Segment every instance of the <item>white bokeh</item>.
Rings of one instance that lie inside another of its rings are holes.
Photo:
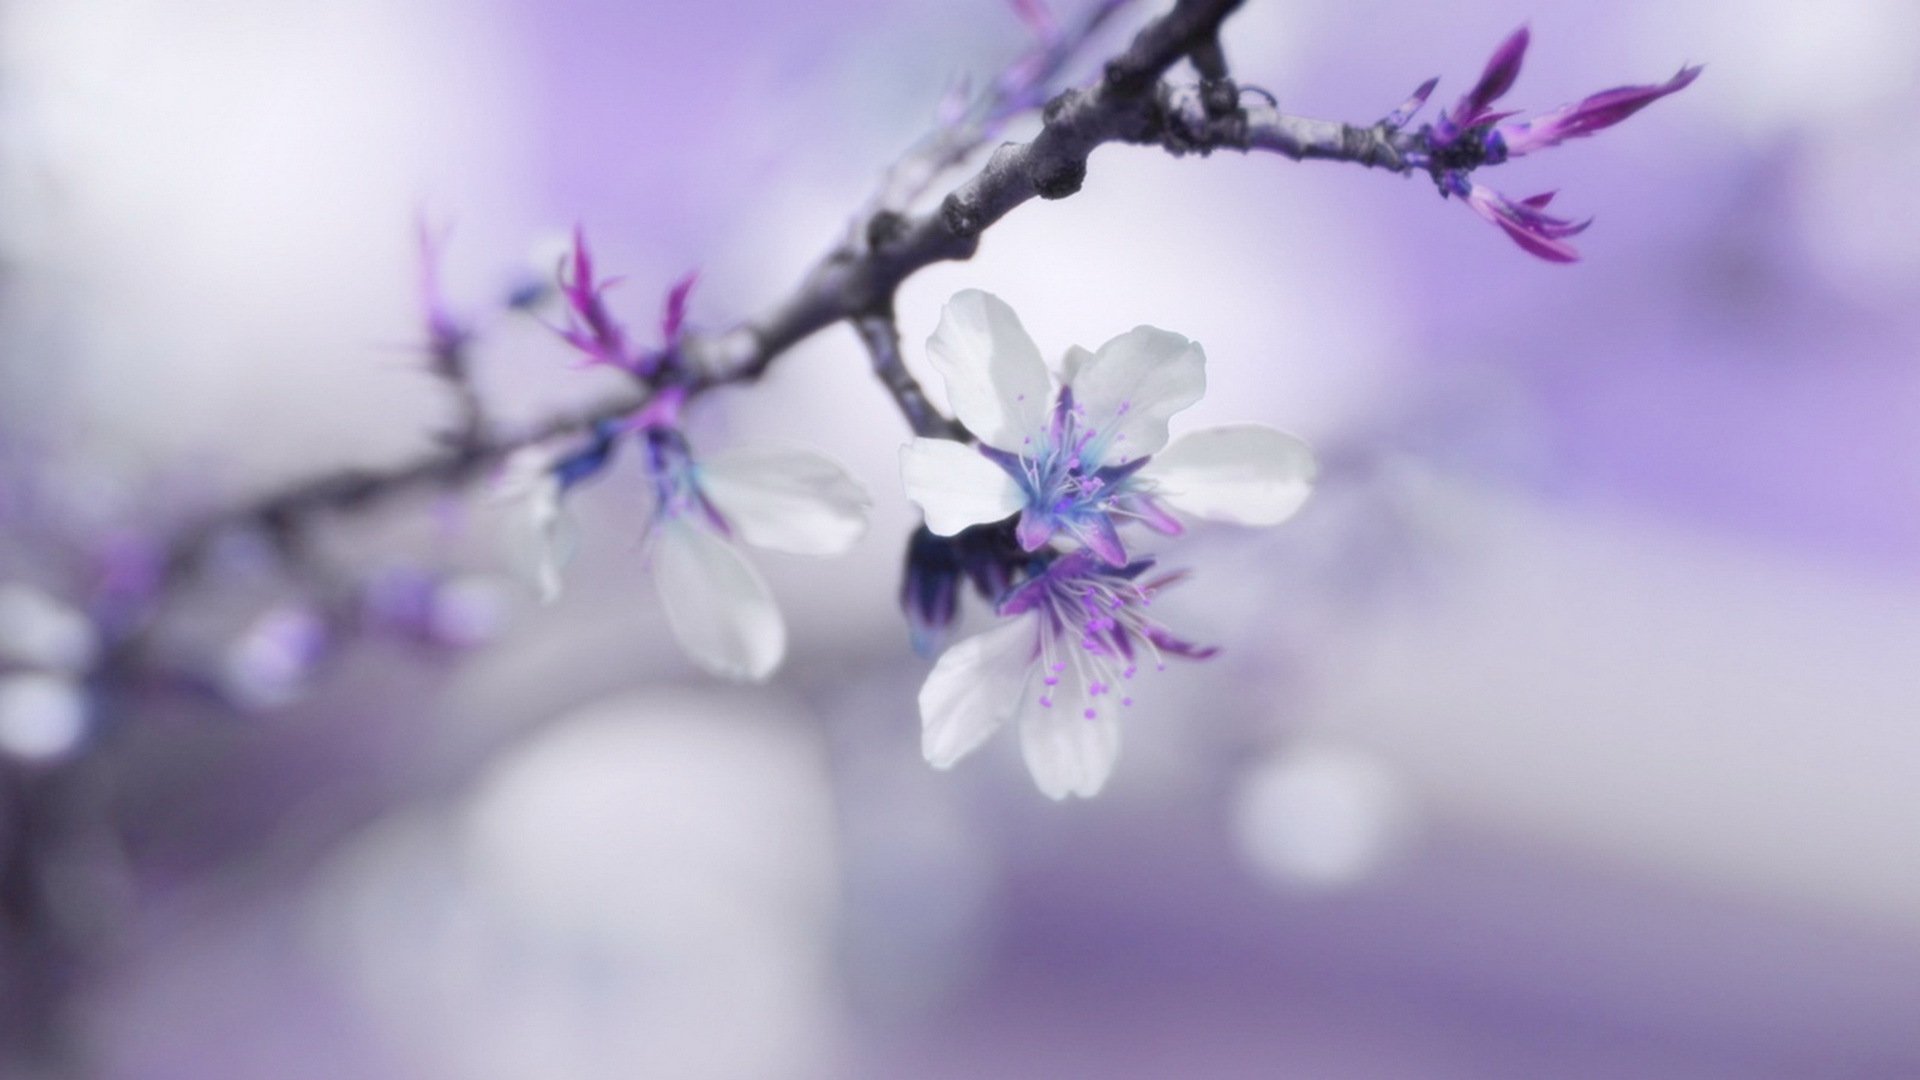
[[[88,707],[84,693],[69,680],[51,674],[29,673],[0,677],[0,751],[18,759],[31,762],[50,762],[66,756],[76,749],[86,734],[88,723]]]
[[[605,701],[559,720],[499,761],[443,813],[417,812],[378,829],[340,860],[315,898],[315,931],[353,993],[428,1076],[482,1080],[561,1075],[578,1080],[663,1076],[707,1080],[827,1076],[835,1047],[836,995],[829,945],[838,907],[831,805],[820,753],[803,714],[775,700],[716,691],[652,692]]]
[[[1252,766],[1239,781],[1233,824],[1240,852],[1251,868],[1279,886],[1310,891],[1335,890],[1356,885],[1386,868],[1405,847],[1415,820],[1415,803],[1400,775],[1386,762],[1361,750],[1330,743],[1291,746]]]

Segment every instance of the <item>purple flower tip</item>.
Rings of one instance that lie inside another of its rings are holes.
[[[686,310],[690,294],[698,281],[699,271],[694,269],[683,276],[670,289],[665,303],[661,329],[664,343],[670,348],[678,343],[683,329]]]
[[[899,601],[906,615],[915,650],[926,656],[939,651],[956,616],[963,583],[970,582],[975,592],[990,604],[996,602],[1029,567],[1033,559],[1020,548],[1006,522],[967,528],[950,537],[939,537],[922,525],[909,539]]]
[[[423,218],[418,224],[418,243],[420,262],[419,287],[422,310],[427,331],[427,351],[435,370],[443,375],[454,376],[462,373],[469,331],[453,314],[443,292],[439,270],[444,235],[436,235]]]
[[[909,539],[899,597],[899,603],[908,620],[910,635],[915,651],[923,656],[930,656],[939,651],[957,614],[960,578],[962,573],[961,558],[954,541],[936,536],[922,525]]]
[[[1685,66],[1665,83],[1619,87],[1600,92],[1527,121],[1500,125],[1495,134],[1504,145],[1508,156],[1517,156],[1554,146],[1570,138],[1584,137],[1619,123],[1652,103],[1686,88],[1695,81],[1703,69],[1700,65]]]
[[[1579,255],[1567,240],[1592,223],[1562,218],[1546,212],[1555,194],[1549,192],[1516,201],[1470,181],[1474,170],[1559,144],[1566,139],[1587,136],[1618,123],[1657,100],[1682,90],[1696,80],[1702,69],[1699,65],[1684,66],[1665,83],[1619,87],[1601,92],[1532,119],[1510,122],[1513,112],[1493,112],[1492,105],[1516,82],[1530,38],[1524,24],[1498,46],[1475,86],[1433,124],[1421,129],[1424,145],[1409,158],[1430,172],[1443,197],[1459,196],[1481,217],[1496,225],[1524,250],[1544,260],[1561,263],[1577,262]],[[1402,109],[1408,114],[1421,103],[1426,85]]]
[[[1556,193],[1548,192],[1517,201],[1475,183],[1465,194],[1467,204],[1484,219],[1498,226],[1520,247],[1543,260],[1559,263],[1571,263],[1579,260],[1579,253],[1565,240],[1584,231],[1592,222],[1591,218],[1578,222],[1549,214],[1544,210]]]
[[[1385,127],[1397,129],[1404,126],[1428,100],[1440,81],[1437,76],[1425,81],[1398,107],[1381,122]]]
[[[1455,127],[1463,129],[1488,121],[1486,114],[1491,104],[1510,90],[1517,79],[1530,39],[1529,28],[1523,24],[1497,47],[1474,87],[1455,104],[1446,117]]]
[[[587,365],[610,365],[629,371],[636,369],[628,350],[624,331],[607,311],[602,298],[603,292],[617,282],[596,281],[592,257],[581,226],[575,225],[572,253],[562,261],[557,283],[568,308],[569,326],[555,331],[583,354]]]
[[[936,125],[943,129],[955,127],[963,120],[972,102],[973,94],[971,78],[963,74],[950,82],[941,97],[935,111]]]
[[[1060,31],[1056,18],[1043,0],[1010,0],[1016,15],[1041,44],[1050,45],[1058,39]]]

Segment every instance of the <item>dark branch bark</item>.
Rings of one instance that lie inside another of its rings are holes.
[[[897,324],[891,308],[856,316],[854,326],[869,354],[875,374],[887,388],[916,435],[932,438],[965,439],[965,429],[956,422],[948,419],[932,406],[919,383],[905,367]]]

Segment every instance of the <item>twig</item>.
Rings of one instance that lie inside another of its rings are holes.
[[[868,351],[875,374],[887,388],[917,436],[963,440],[968,436],[964,427],[947,418],[931,405],[919,383],[905,367],[901,351],[898,327],[892,309],[888,308],[858,316],[853,320],[855,328]]]
[[[1039,104],[1060,74],[1101,29],[1134,0],[1096,0],[1074,23],[1057,31],[1011,63],[960,115],[938,125],[887,170],[877,194],[853,217],[857,226],[886,212],[897,215],[907,212],[940,176],[961,163],[989,139],[995,137],[1010,119]]]
[[[976,174],[953,189],[935,209],[911,217],[883,208],[871,211],[854,239],[836,246],[807,272],[796,292],[760,316],[718,334],[687,334],[681,349],[697,371],[690,394],[757,380],[773,362],[802,340],[837,322],[852,321],[873,360],[873,368],[916,433],[960,435],[963,430],[935,410],[901,363],[892,300],[902,281],[931,264],[972,257],[985,230],[1030,198],[1061,199],[1079,190],[1092,150],[1111,141],[1156,146],[1179,155],[1223,150],[1275,152],[1296,160],[1338,160],[1405,173],[1418,136],[1381,125],[1365,127],[1284,115],[1270,105],[1244,106],[1223,115],[1208,109],[1203,89],[1175,89],[1158,81],[1168,69],[1198,48],[1209,82],[1217,84],[1226,74],[1216,43],[1220,24],[1242,0],[1179,0],[1168,13],[1146,25],[1092,86],[1063,93],[1047,106],[1041,131],[1027,143],[1003,143]],[[313,477],[209,516],[177,534],[167,548],[164,594],[193,576],[214,540],[231,530],[257,528],[273,535],[299,529],[323,514],[360,512],[410,494],[464,486],[516,450],[552,438],[584,432],[598,421],[630,414],[646,404],[646,394],[636,393],[553,418],[512,435],[479,431],[460,444],[381,470],[344,470]]]

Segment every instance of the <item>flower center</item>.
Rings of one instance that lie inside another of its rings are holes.
[[[684,436],[675,428],[651,425],[640,432],[646,449],[646,470],[655,492],[656,521],[665,521],[695,514],[721,535],[731,535],[731,527],[701,490],[698,481],[698,469]]]
[[[1125,690],[1144,662],[1164,671],[1166,652],[1199,658],[1211,655],[1212,649],[1198,649],[1178,639],[1145,613],[1157,588],[1176,579],[1168,577],[1145,583],[1135,580],[1152,565],[1147,559],[1117,570],[1104,567],[1088,552],[1074,552],[1059,558],[1041,574],[1012,592],[1001,607],[1003,615],[1032,611],[1038,621],[1038,660],[1043,668],[1039,704],[1050,709],[1056,706],[1056,693],[1063,685],[1084,700],[1083,715],[1090,720],[1098,716],[1102,698],[1117,698],[1121,707],[1130,707],[1134,700]]]
[[[1126,435],[1091,425],[1086,408],[1076,402],[1070,387],[1061,388],[1046,433],[1026,438],[1022,453],[1017,456],[988,449],[987,454],[1020,483],[1026,494],[1029,511],[1050,526],[1078,534],[1077,524],[1095,516],[1110,514],[1131,486],[1127,482],[1147,460],[1145,456],[1108,467],[1106,457]]]

